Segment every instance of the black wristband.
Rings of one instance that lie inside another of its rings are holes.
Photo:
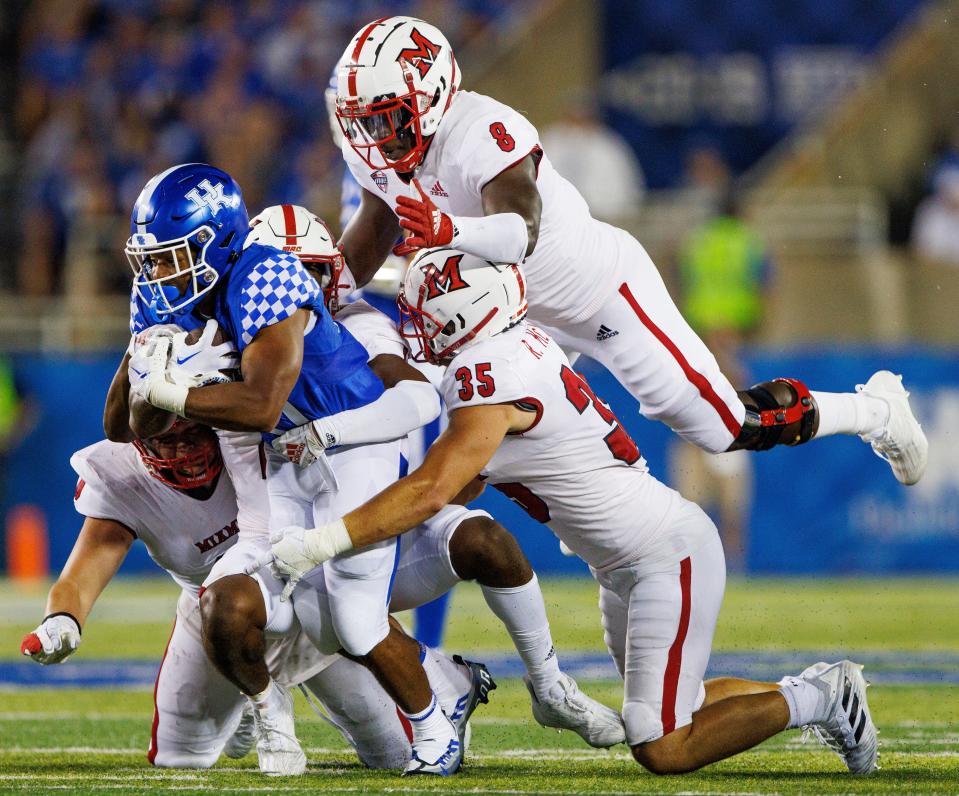
[[[58,616],[66,616],[74,621],[78,629],[78,633],[82,636],[82,629],[80,624],[76,617],[68,612],[62,611],[51,613],[44,617],[43,622],[44,622],[51,618]]]

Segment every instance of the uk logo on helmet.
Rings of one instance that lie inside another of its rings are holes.
[[[410,63],[418,69],[421,78],[424,78],[434,63],[441,49],[440,45],[431,42],[415,28],[411,31],[411,39],[415,47],[407,48],[401,51],[397,57],[397,61],[404,60]]]
[[[236,203],[236,197],[227,198],[224,194],[224,185],[220,183],[212,184],[208,179],[204,179],[197,186],[186,193],[185,197],[193,202],[198,210],[205,205],[209,207],[212,214],[216,214],[220,208],[228,206],[233,207]]]
[[[427,292],[426,299],[431,300],[454,291],[469,287],[468,283],[462,278],[459,268],[463,255],[459,254],[449,257],[441,269],[431,264],[427,266],[424,286]]]

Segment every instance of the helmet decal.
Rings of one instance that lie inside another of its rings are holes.
[[[224,194],[224,185],[220,181],[212,185],[209,179],[204,179],[194,188],[186,193],[185,197],[193,202],[198,211],[206,205],[214,215],[223,207],[236,208],[239,202],[238,194],[227,198]]]
[[[405,60],[414,66],[419,71],[420,77],[424,78],[434,63],[442,47],[428,40],[416,27],[412,29],[410,36],[415,47],[402,50],[397,57],[397,61]]]
[[[449,256],[441,269],[432,264],[427,266],[427,273],[424,282],[424,287],[426,291],[426,300],[434,299],[442,295],[471,286],[462,278],[460,271],[460,264],[463,254]]]

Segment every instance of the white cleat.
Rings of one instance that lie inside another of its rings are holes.
[[[257,749],[260,771],[268,775],[279,776],[294,776],[303,774],[306,768],[306,757],[295,734],[293,703],[292,697],[286,689],[274,681],[273,688],[277,690],[276,698],[270,700],[271,704],[264,707],[253,706],[257,733]]]
[[[888,462],[897,480],[906,485],[913,485],[922,478],[927,464],[928,454],[928,441],[909,405],[908,398],[909,394],[902,385],[902,378],[884,369],[873,374],[865,385],[857,385],[857,391],[884,400],[888,404],[890,413],[885,426],[880,432],[869,435],[861,435],[862,439],[870,444],[876,455]]]
[[[531,697],[533,716],[540,725],[559,729],[567,729],[579,734],[591,747],[606,748],[625,742],[625,729],[619,712],[596,701],[581,692],[573,678],[564,673],[548,694],[542,697],[536,694],[528,676],[524,676],[524,681]]]
[[[411,758],[402,776],[427,775],[451,776],[458,771],[462,763],[464,752],[456,726],[447,718],[444,726],[448,731],[443,733],[442,737],[413,740]]]
[[[253,705],[247,700],[242,713],[239,724],[233,734],[227,741],[222,752],[227,756],[234,759],[241,759],[249,753],[256,741],[256,726]]]
[[[824,705],[824,719],[803,727],[804,731],[813,733],[821,743],[836,752],[845,763],[850,773],[860,775],[872,773],[878,769],[878,732],[871,718],[866,696],[867,683],[862,674],[862,666],[845,660],[835,664],[818,663],[802,672],[799,677],[817,687],[823,695]]]

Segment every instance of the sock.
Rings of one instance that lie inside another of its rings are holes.
[[[430,704],[422,711],[410,714],[403,711],[403,715],[408,719],[412,728],[414,746],[418,741],[440,739],[450,732],[449,723],[440,706],[434,692],[431,696]]]
[[[526,668],[536,694],[541,697],[545,696],[559,680],[561,673],[552,640],[544,602],[536,574],[523,586],[507,588],[481,587],[486,601],[490,609],[504,624]]]
[[[421,644],[421,662],[429,683],[435,694],[442,708],[448,715],[453,712],[460,697],[470,689],[472,682],[469,672],[463,667],[457,664],[450,658],[436,651]]]
[[[889,407],[885,400],[862,393],[833,393],[812,391],[811,395],[816,402],[819,410],[819,426],[816,434],[816,438],[835,434],[858,435],[869,435],[881,432],[889,418]]]
[[[273,681],[271,677],[266,687],[261,692],[248,697],[253,702],[254,706],[262,709],[268,705],[275,692]]]
[[[796,728],[822,720],[820,703],[822,699],[822,694],[818,688],[808,681],[795,677],[788,676],[781,679],[778,683],[780,692],[786,700],[789,710],[789,722],[786,729]]]

